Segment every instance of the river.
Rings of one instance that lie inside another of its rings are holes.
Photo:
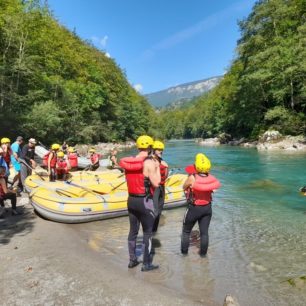
[[[166,146],[164,157],[172,168],[182,168],[192,162],[196,153],[203,152],[209,157],[212,163],[212,173],[222,182],[222,187],[214,194],[213,209],[213,216],[210,227],[210,243],[207,258],[200,258],[198,254],[199,246],[198,226],[193,229],[191,246],[187,257],[180,256],[180,237],[185,207],[163,212],[159,230],[153,240],[155,251],[154,263],[160,264],[160,270],[144,274],[137,268],[128,271],[144,281],[165,286],[180,294],[189,296],[195,301],[204,303],[207,298],[221,304],[226,293],[231,293],[236,297],[241,305],[305,305],[306,295],[306,198],[298,194],[298,188],[306,184],[306,154],[297,154],[262,152],[252,149],[225,146],[213,147],[202,147],[191,141],[170,141]],[[127,270],[128,257],[127,248],[127,237],[129,226],[128,217],[77,225],[72,225],[88,243],[89,247],[100,253],[101,257]],[[140,233],[138,244],[138,254],[141,255],[141,243],[142,233]]]

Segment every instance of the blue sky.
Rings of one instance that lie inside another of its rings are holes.
[[[256,0],[220,0],[216,1],[200,0],[63,0],[48,0],[49,5],[54,15],[61,23],[71,30],[75,29],[79,37],[92,41],[94,45],[111,56],[125,72],[130,83],[143,94],[157,91],[180,84],[223,74],[231,62],[235,55],[236,42],[240,35],[237,21],[247,17]]]

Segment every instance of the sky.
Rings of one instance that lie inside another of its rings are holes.
[[[235,56],[236,43],[240,36],[238,21],[247,17],[256,0],[152,0],[48,0],[49,6],[56,19],[70,30],[74,30],[82,39],[89,40],[98,48],[115,61],[125,73],[132,86],[142,94],[151,93],[181,84],[224,74]]]

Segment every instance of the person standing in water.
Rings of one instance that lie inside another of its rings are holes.
[[[159,187],[159,184],[161,179],[159,166],[159,162],[152,157],[152,150],[153,140],[150,136],[145,135],[138,137],[136,143],[139,153],[134,157],[127,157],[120,160],[119,166],[124,169],[129,193],[127,204],[128,208],[130,227],[128,238],[129,261],[128,268],[132,268],[137,266],[140,263],[136,256],[136,242],[140,224],[142,225],[143,233],[143,263],[141,271],[150,271],[158,268],[160,266],[152,264],[152,257],[150,256],[152,243],[152,230],[155,219],[158,213],[154,208],[153,199],[154,189]]]
[[[164,206],[165,198],[165,183],[168,176],[168,164],[163,160],[162,155],[165,148],[165,146],[163,142],[156,140],[153,144],[153,153],[154,159],[156,159],[159,163],[161,179],[160,183],[158,188],[155,189],[153,197],[153,200],[155,204],[158,208],[158,214],[155,220],[153,227],[153,233],[157,232],[158,227],[161,214]]]
[[[219,181],[209,173],[211,168],[211,162],[204,154],[200,153],[196,155],[196,156],[194,165],[187,166],[185,169],[189,176],[182,187],[185,190],[187,199],[188,206],[184,216],[182,233],[181,244],[181,252],[184,256],[188,254],[189,244],[189,240],[192,229],[196,222],[198,222],[200,231],[200,256],[205,257],[207,253],[209,240],[208,231],[209,226],[212,215],[212,207],[211,209],[212,195],[213,191],[221,186]]]

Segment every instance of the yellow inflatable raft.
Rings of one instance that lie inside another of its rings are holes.
[[[116,170],[111,170],[109,171],[94,172],[92,171],[84,171],[72,172],[69,180],[71,183],[71,185],[76,184],[80,186],[87,187],[93,189],[93,190],[103,194],[111,192],[113,189],[120,190],[126,190],[127,188],[126,184],[124,184],[125,180],[125,176],[120,171]],[[48,189],[49,187],[58,188],[65,188],[67,184],[62,181],[58,181],[50,183],[48,176],[33,174],[26,179],[25,184],[26,189],[30,193],[34,189],[38,187],[44,187]]]
[[[33,188],[30,194],[30,198],[33,206],[40,215],[48,219],[59,222],[68,223],[78,223],[105,219],[127,215],[127,199],[128,195],[125,182],[123,182],[125,186],[121,189],[117,188],[112,190],[106,194],[100,194],[91,190],[90,184],[85,187],[76,184],[72,185],[64,182],[57,182],[53,183],[39,183],[42,185]],[[166,192],[164,209],[169,209],[185,205],[186,201],[182,186],[187,176],[183,174],[175,174],[168,178],[165,188]]]

